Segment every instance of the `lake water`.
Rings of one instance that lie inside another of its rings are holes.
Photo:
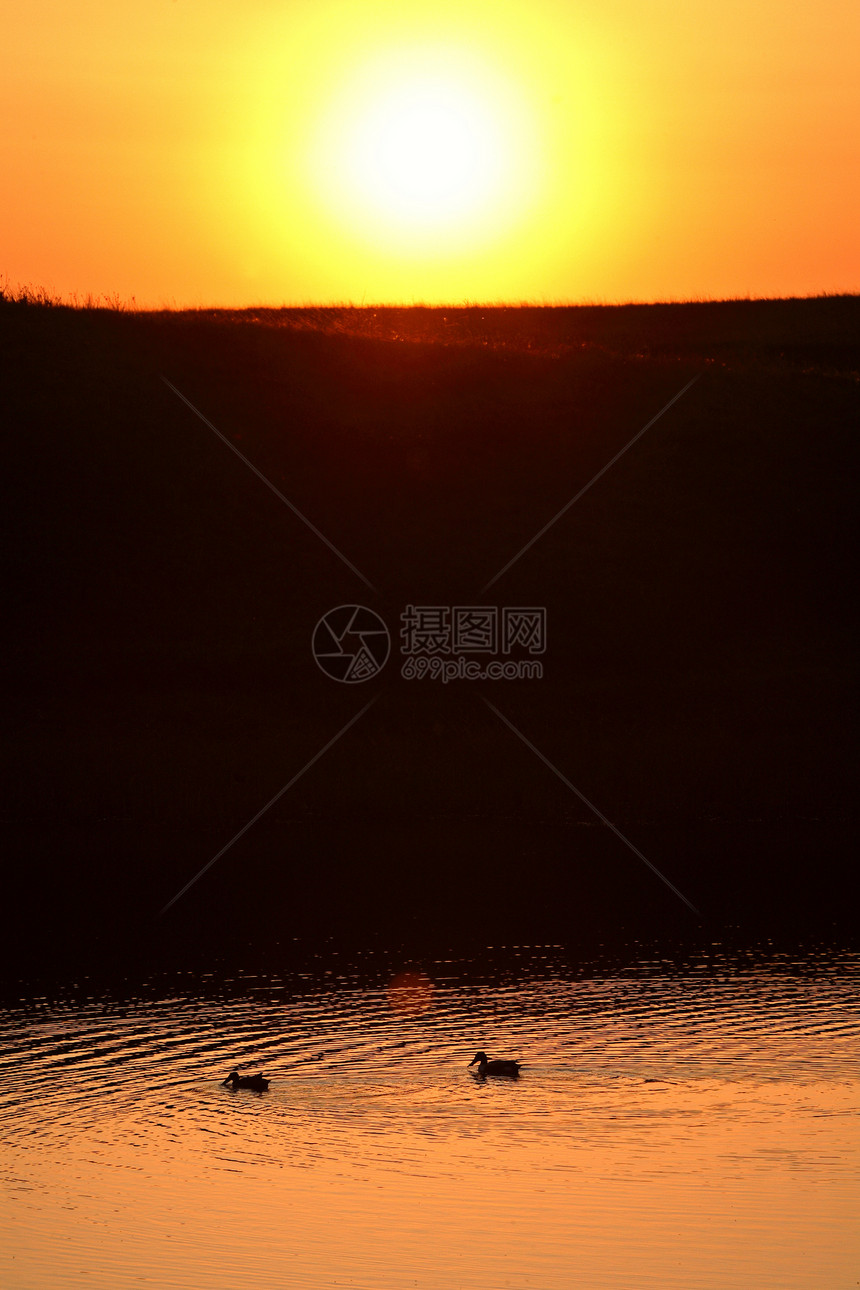
[[[661,1288],[848,1290],[860,1284],[860,1191],[858,1160],[860,955],[844,952],[729,957],[716,948],[679,964],[655,959],[577,970],[547,946],[508,953],[504,968],[440,961],[412,965],[410,975],[369,958],[361,965],[295,975],[159,978],[96,998],[83,980],[67,997],[5,1007],[0,1034],[3,1211],[0,1282],[10,1290],[173,1288],[347,1287],[446,1290]],[[523,1062],[520,1080],[476,1080],[466,1066],[478,1048]],[[235,1064],[270,1076],[269,1093],[233,1091],[219,1084]]]

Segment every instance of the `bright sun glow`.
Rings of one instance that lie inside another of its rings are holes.
[[[351,180],[357,193],[382,216],[417,224],[447,224],[489,202],[498,188],[503,166],[503,143],[487,109],[476,96],[456,85],[439,80],[418,84],[406,84],[390,88],[358,120],[346,146]]]
[[[9,198],[0,205],[0,276],[62,292],[118,294],[146,305],[259,303],[657,300],[714,295],[778,295],[855,289],[860,276],[857,225],[860,80],[856,73],[857,0],[649,3],[638,0],[277,0],[185,0],[181,3],[50,0],[4,7],[1,166]]]
[[[465,48],[415,46],[383,47],[319,88],[320,111],[305,140],[304,171],[317,211],[317,227],[330,226],[338,247],[353,246],[361,264],[369,266],[372,257],[384,257],[392,275],[406,274],[409,264],[426,264],[433,275],[433,294],[452,291],[439,275],[447,271],[451,280],[478,256],[487,256],[515,231],[540,189],[534,173],[538,131],[532,108],[516,79]]]

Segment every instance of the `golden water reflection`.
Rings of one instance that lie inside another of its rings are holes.
[[[858,957],[843,954],[814,969],[768,964],[745,970],[717,959],[679,971],[660,964],[581,978],[549,970],[478,982],[431,964],[399,986],[391,975],[370,986],[347,974],[323,984],[251,977],[223,983],[193,981],[178,994],[151,989],[123,1002],[105,998],[8,1008],[3,1015],[0,1178],[7,1198],[2,1221],[1,1283],[12,1290],[70,1287],[353,1287],[609,1287],[852,1287],[860,1254],[857,1230]],[[475,1081],[466,1067],[477,1048],[523,1061],[519,1081]],[[235,1064],[270,1076],[270,1093],[234,1092],[219,1083]]]

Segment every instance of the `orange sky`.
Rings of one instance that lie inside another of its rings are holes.
[[[117,294],[143,305],[495,300],[572,301],[802,294],[859,289],[860,6],[855,1],[716,0],[439,0],[432,5],[384,0],[48,0],[6,9],[3,42],[0,273],[10,284],[40,286],[61,294]]]

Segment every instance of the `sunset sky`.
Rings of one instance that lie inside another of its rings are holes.
[[[381,0],[48,0],[6,9],[3,42],[0,279],[65,295],[112,294],[147,306],[529,300],[537,303],[806,294],[860,289],[860,75],[860,9],[855,0],[760,0],[581,0],[439,0],[434,4]]]

